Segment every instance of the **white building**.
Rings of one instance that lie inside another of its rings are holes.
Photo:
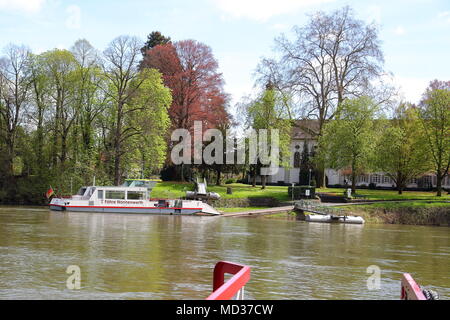
[[[316,139],[319,127],[318,121],[314,120],[299,120],[293,130],[293,134],[291,142],[291,157],[290,161],[291,167],[287,169],[283,168],[279,169],[277,174],[268,177],[268,183],[275,184],[283,183],[288,184],[294,183],[298,184],[300,179],[300,165],[305,146],[310,155],[313,154],[317,143]],[[395,184],[388,175],[382,172],[375,172],[362,175],[357,177],[356,186],[369,186],[370,183],[374,183],[378,187],[395,188]],[[325,169],[327,186],[344,186],[346,182],[351,185],[351,179],[348,172],[343,170]],[[411,180],[406,186],[411,189],[420,188],[426,189],[436,186],[437,183],[435,174],[429,174]],[[442,183],[443,188],[450,188],[450,178],[447,174]],[[305,174],[309,175],[309,171]]]

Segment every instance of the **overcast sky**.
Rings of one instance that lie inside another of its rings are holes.
[[[54,48],[70,48],[77,39],[85,38],[95,47],[102,51],[113,38],[123,34],[134,35],[144,39],[150,32],[158,30],[175,40],[194,39],[211,46],[226,81],[225,90],[233,96],[233,103],[239,100],[242,95],[250,93],[254,84],[253,72],[260,58],[272,56],[273,39],[282,33],[289,35],[294,25],[304,25],[307,19],[306,14],[319,10],[329,11],[349,5],[355,10],[357,18],[370,22],[374,21],[380,25],[380,37],[385,58],[385,68],[394,74],[396,83],[401,86],[405,99],[412,102],[417,102],[429,82],[434,79],[450,80],[450,0],[388,0],[360,1],[322,0],[129,0],[0,0],[0,49],[11,43],[28,45],[34,52],[38,53]]]

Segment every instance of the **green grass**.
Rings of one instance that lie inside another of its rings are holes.
[[[250,185],[236,183],[234,184],[230,184],[218,186],[214,185],[208,185],[207,190],[210,192],[215,192],[225,199],[245,198],[252,197],[272,197],[282,201],[288,201],[289,199],[286,186],[267,186],[265,190],[262,190],[260,186],[254,188]],[[185,196],[185,192],[189,190],[194,190],[194,186],[192,183],[170,182],[159,182],[152,192],[152,198],[179,198]],[[233,193],[230,195],[226,193],[227,187],[231,187]]]
[[[392,210],[404,208],[431,208],[448,207],[450,211],[450,202],[426,201],[403,201],[401,202],[388,202],[378,203],[366,204],[347,206],[338,206],[341,208],[348,210],[359,210],[370,211],[378,209],[387,209]]]
[[[194,186],[190,183],[172,182],[158,182],[152,191],[151,196],[153,198],[171,198],[175,199],[180,198],[185,196],[186,192],[190,190],[194,190]]]
[[[288,186],[268,186],[263,191],[259,185],[254,188],[250,185],[236,183],[221,186],[211,185],[208,186],[208,191],[217,192],[221,197],[226,199],[256,197],[272,197],[282,201],[289,201],[290,199],[287,193]],[[434,192],[405,191],[400,196],[396,190],[381,190],[357,189],[357,194],[364,197],[369,200],[402,200],[415,199],[435,201],[450,200],[450,196],[445,191],[442,197],[437,197]],[[169,182],[159,182],[153,190],[152,194],[152,198],[177,198],[184,197],[186,191],[195,189],[193,183]],[[320,188],[315,192],[327,192],[342,195],[345,189],[337,188]],[[231,187],[233,192],[231,195],[226,194],[227,187]]]
[[[444,191],[442,197],[437,197],[435,192],[411,191],[404,191],[401,195],[395,190],[379,190],[361,189],[357,189],[356,194],[364,197],[368,200],[406,200],[410,199],[425,200],[450,200],[450,195],[446,194],[448,193]],[[342,195],[345,189],[337,188],[320,188],[317,192],[324,192],[337,194]]]

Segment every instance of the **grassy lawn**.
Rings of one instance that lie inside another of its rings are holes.
[[[404,191],[402,195],[398,194],[397,190],[379,190],[361,189],[357,189],[356,194],[364,197],[369,200],[406,200],[410,199],[427,200],[450,200],[450,195],[447,194],[447,192],[443,192],[443,197],[437,197],[435,192],[411,191]],[[333,193],[337,194],[342,195],[345,189],[337,188],[320,188],[317,192],[322,192]]]
[[[272,197],[281,201],[285,201],[289,200],[286,186],[267,186],[265,190],[262,190],[260,186],[254,188],[250,185],[236,183],[232,184],[218,186],[214,185],[208,185],[207,190],[211,192],[217,192],[222,198],[229,199],[254,197]],[[159,182],[152,192],[152,198],[176,198],[183,197],[188,190],[194,190],[194,186],[192,183],[170,182]],[[227,187],[231,187],[233,194],[230,195],[226,194]]]
[[[208,185],[208,191],[219,193],[221,197],[226,199],[256,197],[272,197],[282,201],[289,201],[290,199],[287,193],[287,186],[268,186],[263,191],[260,186],[254,188],[250,185],[235,183],[236,184],[223,185],[219,186],[213,185]],[[436,197],[434,192],[405,191],[400,196],[396,190],[380,190],[358,189],[357,194],[364,197],[369,200],[406,200],[411,199],[428,200],[432,201],[437,200],[450,200],[450,196],[445,191],[442,197]],[[153,190],[152,194],[152,198],[179,198],[184,196],[186,191],[195,189],[193,183],[169,182],[159,182]],[[333,188],[320,188],[315,191],[320,192],[335,193],[341,195],[345,189]],[[226,194],[227,187],[231,187],[233,192],[231,195]]]
[[[348,206],[339,206],[339,208],[343,208],[347,210],[359,210],[370,211],[378,209],[390,209],[392,210],[404,208],[431,208],[448,207],[450,211],[450,202],[444,203],[446,202],[428,201],[406,201],[402,202],[388,202],[367,204],[363,204],[355,206],[356,205]]]

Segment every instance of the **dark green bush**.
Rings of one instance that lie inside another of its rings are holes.
[[[316,188],[313,186],[297,186],[293,187],[291,186],[289,187],[288,188],[288,194],[291,200],[292,198],[292,190],[294,187],[294,200],[302,199],[305,198],[315,198],[315,192]],[[309,189],[310,191],[310,196],[308,197],[306,195],[306,190]]]

